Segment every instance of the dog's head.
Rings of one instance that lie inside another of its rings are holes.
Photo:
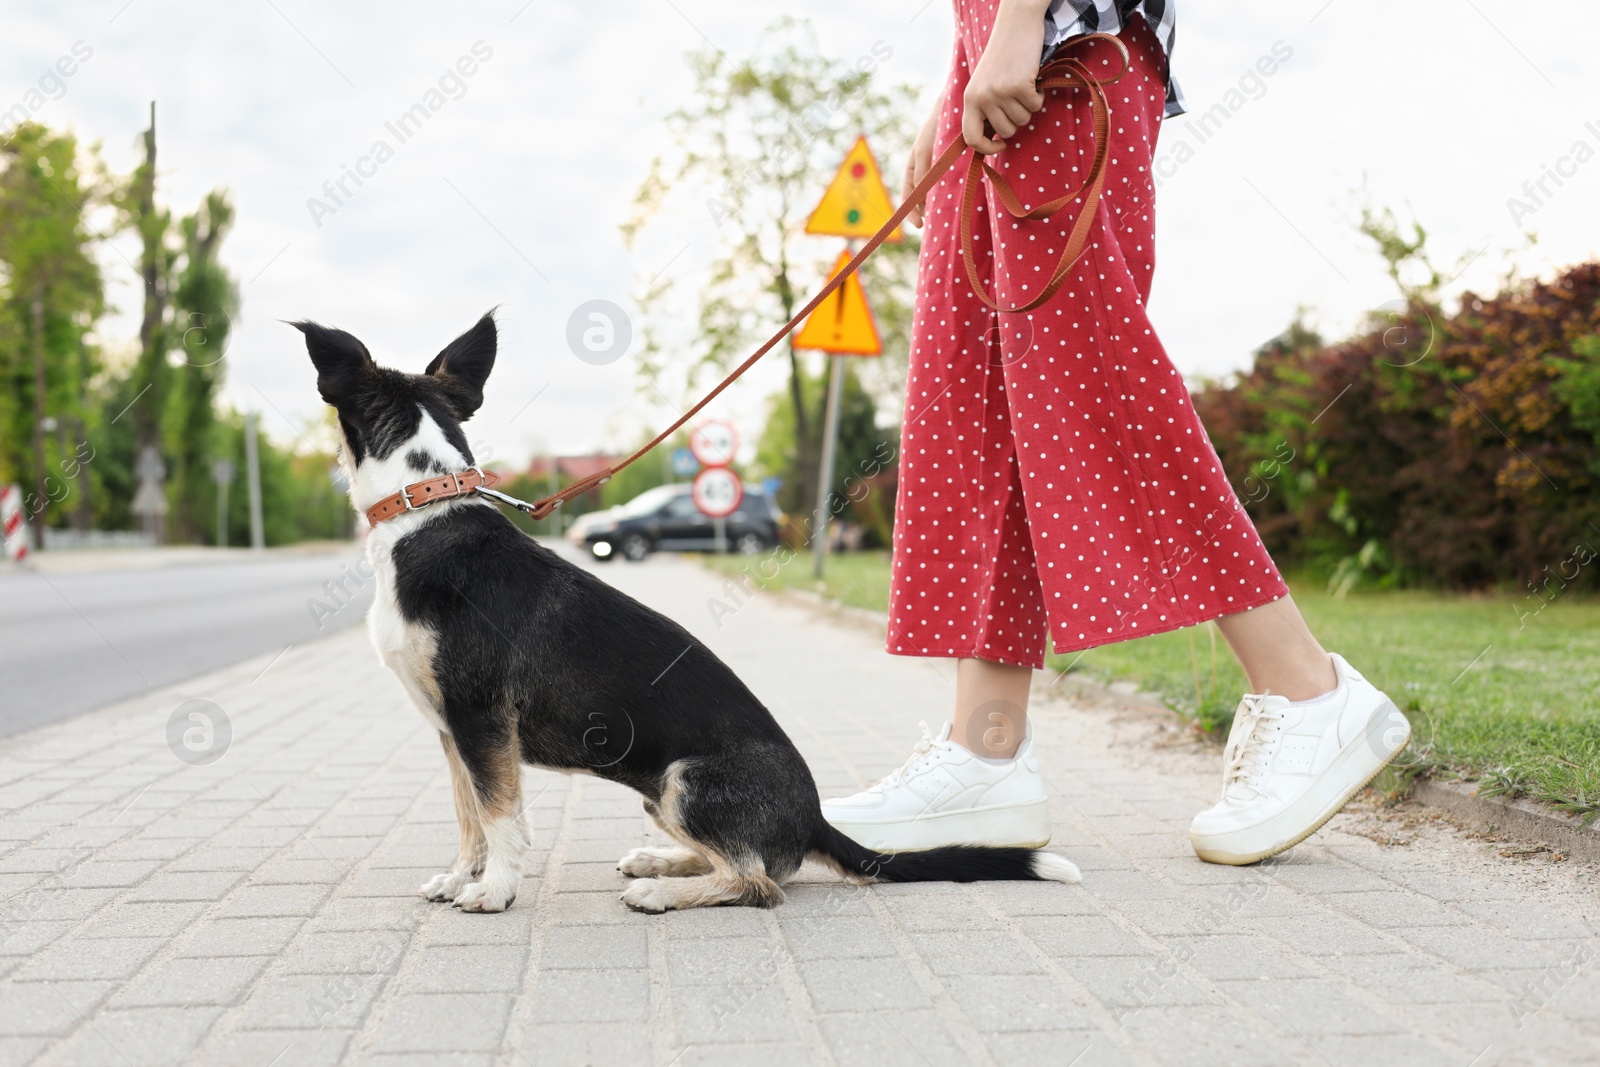
[[[305,336],[308,352],[317,371],[319,395],[336,410],[341,441],[340,460],[350,480],[352,501],[361,508],[423,477],[461,470],[475,462],[461,427],[482,405],[484,385],[496,359],[497,333],[491,312],[438,353],[419,375],[377,366],[363,343],[349,333],[307,321],[293,323]]]

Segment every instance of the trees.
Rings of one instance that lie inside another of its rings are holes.
[[[0,145],[0,482],[21,481],[35,537],[46,527],[129,529],[139,452],[150,445],[164,456],[171,536],[204,544],[214,538],[216,500],[210,465],[216,457],[242,459],[242,416],[218,409],[227,345],[239,304],[237,286],[219,256],[235,214],[226,190],[213,190],[193,213],[175,221],[158,197],[154,109],[150,128],[143,133],[144,161],[130,176],[107,175],[94,150],[85,150],[72,136],[24,121]],[[263,492],[268,504],[267,541],[275,545],[311,537],[347,537],[350,507],[329,482],[326,460],[261,442]],[[114,208],[116,224],[141,236],[136,271],[144,293],[137,354],[129,365],[107,362],[89,340],[106,306],[99,255],[105,238],[85,217]],[[247,540],[244,493],[235,493],[229,521],[232,545]]]
[[[215,394],[223,378],[223,358],[239,302],[235,281],[218,261],[220,241],[233,221],[233,208],[225,190],[213,190],[196,212],[182,219],[178,228],[181,243],[170,294],[172,309],[172,354],[183,359],[171,392],[163,436],[172,459],[169,484],[175,532],[181,539],[203,541],[212,522],[214,486],[209,473],[214,450]]]
[[[677,277],[663,274],[648,282],[637,300],[646,317],[639,371],[646,384],[660,390],[670,370],[691,390],[706,370],[724,370],[790,316],[824,279],[838,244],[803,236],[803,224],[856,135],[864,132],[882,159],[907,152],[916,129],[913,88],[882,85],[876,74],[893,50],[881,40],[854,63],[823,55],[808,24],[787,17],[768,28],[754,54],[741,62],[709,48],[688,56],[695,86],[689,102],[667,116],[676,147],[655,163],[636,195],[635,213],[623,229],[630,244],[676,190],[685,189],[704,196],[704,209],[715,229],[716,248],[706,277],[695,279],[693,338],[683,347],[668,340],[667,314],[686,303]],[[824,395],[807,396],[805,357],[788,346],[788,416],[794,429],[794,454],[785,469],[784,503],[793,511],[814,507]],[[896,357],[904,356],[917,242],[911,238],[901,245],[886,245],[865,265],[864,274],[880,324]]]
[[[194,213],[173,224],[171,212],[157,202],[156,109],[151,103],[150,126],[142,135],[145,158],[114,194],[124,227],[140,234],[141,252],[138,268],[144,292],[139,355],[131,377],[139,400],[131,417],[135,429],[134,456],[153,446],[165,457],[171,533],[179,539],[203,541],[214,520],[214,489],[209,474],[213,453],[214,397],[224,375],[224,356],[238,302],[237,286],[219,260],[221,242],[233,222],[234,210],[226,189],[213,190]]]
[[[20,480],[29,487],[23,498],[35,529],[50,519],[62,519],[72,493],[78,494],[77,523],[88,525],[88,479],[83,476],[91,404],[87,386],[99,369],[96,354],[85,340],[105,307],[103,282],[82,212],[101,198],[102,188],[81,166],[76,138],[24,121],[0,147],[0,364],[7,386],[0,394],[0,481]]]

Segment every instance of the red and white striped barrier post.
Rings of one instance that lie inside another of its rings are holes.
[[[13,561],[21,561],[28,554],[28,535],[23,506],[23,496],[20,488],[16,483],[0,487],[0,523],[3,527],[6,558]]]

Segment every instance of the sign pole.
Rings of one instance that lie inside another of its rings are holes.
[[[817,503],[813,526],[814,578],[822,578],[828,549],[829,504],[837,452],[845,355],[872,356],[882,354],[882,343],[859,275],[851,275],[838,291],[838,297],[813,311],[791,342],[792,348],[824,351],[831,361]],[[831,275],[837,275],[850,260],[858,239],[871,237],[879,221],[890,217],[894,210],[879,167],[863,136],[858,137],[806,223],[805,233],[845,237],[848,245],[835,264]],[[905,239],[898,226],[886,239],[895,243]]]
[[[815,578],[822,579],[829,540],[828,533],[829,507],[836,457],[845,356],[830,354],[831,366],[815,524],[813,537],[814,563],[813,573]]]
[[[246,415],[245,426],[246,478],[247,482],[252,549],[264,549],[264,529],[258,445],[258,415],[254,411]]]

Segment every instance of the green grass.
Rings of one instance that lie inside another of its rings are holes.
[[[1290,582],[1303,612],[1324,646],[1341,653],[1394,698],[1413,720],[1413,747],[1399,762],[1407,767],[1391,789],[1411,773],[1427,773],[1479,780],[1485,792],[1511,797],[1530,796],[1574,815],[1600,816],[1600,601],[1568,596],[1519,621],[1516,610],[1538,605],[1510,595],[1462,595],[1420,591],[1357,591],[1340,600],[1328,594],[1321,581],[1305,578]],[[1080,672],[1103,681],[1133,681],[1212,734],[1225,731],[1246,679],[1213,624],[1048,659],[1052,670]],[[823,582],[813,580],[810,555],[794,555],[763,586],[814,590],[839,601],[885,613],[888,599],[888,560],[886,552],[830,557]],[[734,574],[746,568],[760,581],[776,564],[730,557],[709,564]]]

